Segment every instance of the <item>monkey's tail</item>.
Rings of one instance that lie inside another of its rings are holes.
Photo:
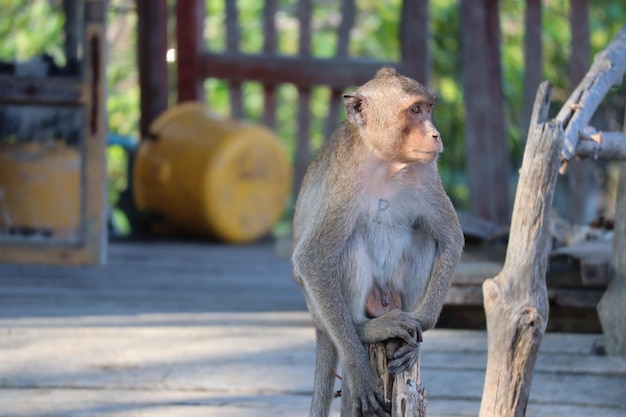
[[[327,417],[329,413],[331,401],[334,396],[334,386],[338,356],[337,351],[331,339],[327,333],[317,328],[316,333],[316,364],[314,380],[314,389],[310,412],[310,417]]]

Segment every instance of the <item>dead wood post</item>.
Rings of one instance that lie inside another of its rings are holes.
[[[626,73],[626,24],[612,40],[606,48],[595,56],[593,64],[581,82],[564,105],[556,119],[564,124],[565,130],[565,140],[562,156],[562,172],[567,166],[567,161],[574,156],[598,159],[611,159],[626,160],[626,121],[623,133],[617,132],[598,132],[592,127],[587,125],[601,101],[605,96],[610,88],[621,84]],[[623,312],[626,307],[626,259],[623,254],[626,243],[626,163],[621,163],[618,185],[617,206],[612,266],[612,278],[603,297],[598,306],[598,312],[603,331],[607,353],[614,355],[626,355],[626,317]]]
[[[626,162],[620,162],[615,222],[611,271],[612,278],[597,308],[600,322],[603,329],[604,340],[607,353],[614,356],[626,356],[626,300],[626,258],[625,254],[626,242]],[[626,108],[623,129],[624,136],[626,136]]]
[[[547,114],[551,96],[551,84],[545,80],[539,87],[535,101],[515,200],[505,264],[499,275],[484,282],[483,291],[488,333],[488,358],[484,389],[479,417],[519,417],[524,415],[529,395],[533,371],[540,343],[547,323],[549,307],[545,279],[549,246],[548,223],[564,136],[561,124],[554,120],[547,122]]]
[[[388,367],[387,348],[387,342],[379,342],[368,345],[369,356],[371,365],[379,379],[379,388],[385,399],[391,403],[391,413],[387,416],[394,417],[426,417],[426,393],[420,382],[420,362],[419,355],[417,362],[409,369],[395,376],[390,375]],[[346,403],[345,400],[348,396],[341,396],[341,415],[350,415],[352,404]]]
[[[369,345],[370,361],[372,366],[380,379],[381,389],[386,399],[390,400],[392,405],[391,417],[426,417],[426,396],[425,389],[421,386],[419,373],[420,363],[419,358],[415,365],[406,371],[394,376],[390,375],[388,371],[388,359],[386,353],[386,344],[382,342]]]

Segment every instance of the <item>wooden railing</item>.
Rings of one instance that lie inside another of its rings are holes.
[[[310,142],[311,111],[310,107],[311,89],[316,86],[328,86],[331,90],[328,115],[325,125],[326,137],[338,127],[342,94],[346,88],[361,85],[372,77],[379,68],[385,65],[392,65],[408,76],[427,82],[429,70],[428,31],[428,2],[405,0],[399,15],[400,27],[401,62],[392,62],[349,56],[348,47],[356,13],[354,0],[342,0],[341,5],[341,20],[337,32],[337,48],[332,58],[321,58],[313,55],[311,49],[312,30],[311,28],[313,0],[298,1],[297,16],[299,23],[299,49],[296,55],[280,54],[277,50],[277,30],[273,20],[277,10],[277,0],[265,0],[263,8],[263,48],[261,53],[245,53],[240,50],[240,27],[238,12],[234,1],[226,1],[226,49],[222,51],[210,51],[204,48],[203,21],[205,14],[203,0],[177,0],[178,77],[178,101],[204,100],[203,81],[208,78],[217,78],[228,81],[232,117],[243,117],[243,99],[241,86],[243,82],[254,81],[262,83],[264,98],[263,123],[271,128],[276,126],[276,89],[280,84],[289,83],[298,89],[296,148],[294,160],[295,170],[294,184],[297,191],[311,157]]]

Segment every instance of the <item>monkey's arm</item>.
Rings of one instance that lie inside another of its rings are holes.
[[[368,354],[360,340],[343,294],[340,282],[340,267],[345,246],[354,229],[355,215],[352,206],[354,200],[349,198],[335,198],[335,204],[312,192],[313,197],[321,197],[306,200],[314,205],[308,213],[299,213],[297,208],[294,223],[304,227],[296,233],[297,238],[292,259],[294,267],[294,273],[304,293],[317,326],[331,338],[341,358],[351,391],[355,409],[362,410],[364,416],[377,416],[384,417],[387,407],[385,399],[378,389],[378,381],[369,363]],[[308,217],[302,219],[303,214]]]
[[[434,200],[439,202],[437,209],[432,211],[436,216],[431,215],[430,218],[423,219],[422,227],[426,228],[434,239],[436,246],[435,256],[433,265],[422,300],[410,314],[416,320],[415,337],[419,343],[422,339],[421,332],[434,327],[442,308],[444,300],[456,268],[460,260],[464,240],[462,231],[452,204],[442,188]],[[387,344],[388,356],[394,358],[389,364],[389,370],[391,374],[397,374],[413,366],[416,362],[419,354],[415,343],[400,343],[400,340],[396,339]]]
[[[438,189],[438,198],[433,200],[440,202],[436,210],[437,215],[426,219],[426,225],[430,230],[437,246],[433,268],[422,301],[413,313],[414,317],[420,322],[421,330],[426,330],[434,327],[441,311],[446,294],[449,288],[456,269],[459,264],[464,243],[464,236],[454,208],[449,198],[445,193],[442,187]]]
[[[340,283],[340,266],[342,253],[353,227],[349,215],[344,214],[339,208],[325,207],[320,210],[312,210],[311,214],[315,218],[307,217],[308,225],[295,245],[292,260],[296,277],[306,296],[309,307],[317,325],[327,332],[337,346],[339,354],[342,360],[356,353],[364,352],[355,329]]]
[[[413,314],[402,311],[398,309],[394,309],[384,315],[361,322],[356,325],[357,332],[362,343],[367,344],[371,344],[396,338],[402,340],[407,344],[414,346],[421,341],[420,322],[411,315]]]

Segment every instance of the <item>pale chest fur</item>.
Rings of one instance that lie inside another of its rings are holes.
[[[351,310],[356,317],[363,315],[366,295],[376,286],[401,297],[403,307],[412,307],[423,290],[432,266],[436,246],[432,237],[420,224],[420,218],[430,209],[424,206],[424,201],[419,194],[425,192],[418,182],[412,180],[410,173],[394,181],[385,181],[383,186],[378,186],[375,175],[370,181],[360,203],[360,215],[353,239],[353,251],[351,262],[353,269],[349,275],[351,284],[358,294],[353,300]],[[408,276],[413,281],[416,273],[422,276],[417,285],[413,284],[410,288],[405,285]]]
[[[411,191],[411,196],[403,195],[401,199],[394,196],[370,196],[365,203],[366,207],[361,220],[361,237],[368,255],[372,276],[377,282],[384,284],[388,282],[397,266],[411,248],[415,221],[419,215],[416,202],[411,197],[415,197]]]
[[[374,168],[363,195],[361,223],[362,236],[371,260],[374,276],[382,282],[386,281],[394,268],[413,245],[413,237],[418,220],[428,208],[423,206],[423,201],[420,197],[420,193],[424,193],[423,186],[419,181],[419,173],[415,169],[406,169],[398,173],[392,178],[381,168]]]

